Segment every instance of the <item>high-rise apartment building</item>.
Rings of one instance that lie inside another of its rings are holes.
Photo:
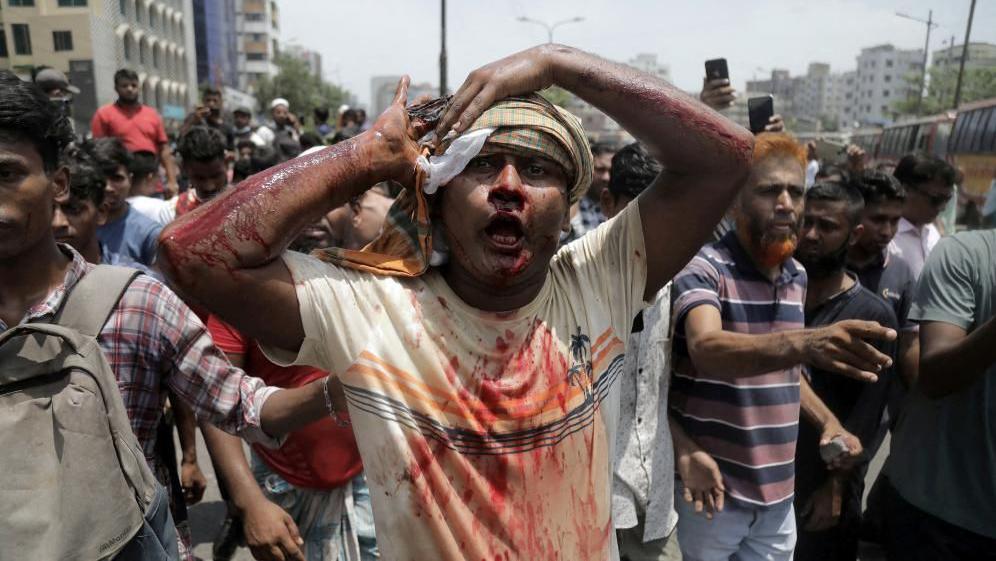
[[[235,28],[236,18],[236,0],[193,0],[194,28],[197,60],[196,61],[198,84],[209,85],[219,89],[225,87],[238,88],[238,35]]]
[[[180,122],[196,98],[197,82],[192,0],[6,0],[0,13],[0,68],[9,69],[29,80],[33,70],[45,66],[65,72],[71,83],[82,90],[74,101],[73,108],[79,131],[86,131],[89,124],[86,118],[99,106],[115,99],[113,76],[119,68],[130,68],[138,73],[141,86],[141,100],[162,113],[168,126]]]
[[[855,120],[863,124],[890,124],[897,117],[896,103],[916,96],[918,87],[924,53],[922,49],[900,50],[889,44],[863,48],[857,58],[855,110],[854,114]]]
[[[236,4],[235,28],[237,36],[238,64],[237,68],[239,89],[244,91],[253,92],[258,81],[264,76],[273,77],[279,72],[275,61],[279,51],[279,10],[275,0],[235,0]]]
[[[982,68],[996,68],[996,44],[981,42],[969,42],[965,68],[969,69]],[[963,51],[963,45],[954,45],[954,46],[933,51],[932,55],[931,64],[943,70],[950,68],[957,70],[960,65],[961,56]]]

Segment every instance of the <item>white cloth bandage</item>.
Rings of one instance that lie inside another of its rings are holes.
[[[420,156],[417,162],[418,167],[426,173],[426,178],[423,184],[423,192],[430,195],[435,193],[439,187],[446,184],[462,172],[470,161],[480,153],[488,137],[494,132],[495,128],[483,128],[464,134],[454,140],[442,155],[428,157]]]

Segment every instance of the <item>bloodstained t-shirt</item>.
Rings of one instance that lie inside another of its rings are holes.
[[[380,549],[387,560],[602,560],[618,558],[611,516],[611,470],[618,410],[616,385],[633,316],[642,308],[647,265],[638,205],[631,205],[622,214],[556,253],[540,293],[525,307],[506,313],[484,312],[464,304],[435,269],[416,279],[381,277],[335,266],[294,252],[283,255],[296,283],[305,339],[296,357],[264,348],[276,361],[303,363],[340,374],[372,496]]]

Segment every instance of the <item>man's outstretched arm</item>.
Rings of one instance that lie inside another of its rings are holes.
[[[178,219],[163,230],[159,245],[161,269],[184,297],[202,304],[247,335],[264,343],[296,352],[304,338],[293,279],[283,262],[277,258],[303,229],[379,181],[393,178],[409,185],[413,179],[418,149],[414,140],[420,132],[412,129],[404,108],[408,82],[406,77],[399,87],[394,103],[368,132],[309,156],[294,159],[247,179],[236,189],[230,189],[215,200]]]
[[[475,70],[454,96],[449,109],[440,122],[437,134],[446,134],[452,129],[462,133],[494,102],[507,96],[532,92],[555,84],[567,89],[605,112],[641,142],[663,165],[665,172],[638,198],[647,248],[648,275],[645,295],[650,299],[699,249],[730,204],[748,174],[753,146],[753,137],[749,132],[666,82],[622,64],[614,63],[576,49],[557,45],[546,45],[524,51]]]

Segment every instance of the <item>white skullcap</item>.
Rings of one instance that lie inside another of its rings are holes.
[[[280,105],[286,106],[289,110],[289,102],[284,98],[276,98],[271,101],[270,108],[272,109]]]

